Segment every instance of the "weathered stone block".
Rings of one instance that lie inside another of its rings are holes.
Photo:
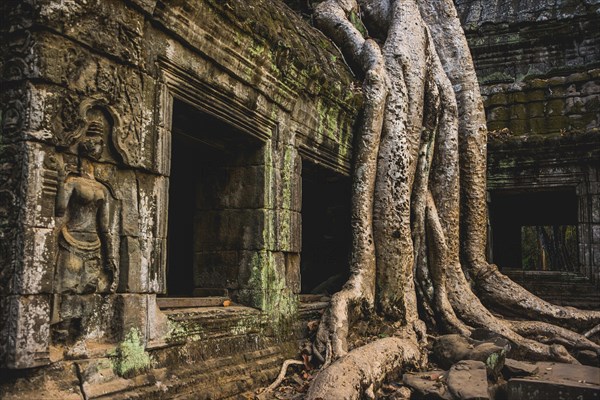
[[[536,375],[539,371],[539,367],[532,363],[525,362],[507,358],[504,365],[503,369],[503,373],[508,377],[518,377]]]
[[[60,322],[69,324],[74,328],[75,332],[59,332],[60,324],[53,328],[53,337],[58,338],[62,342],[70,343],[79,340],[91,341],[99,343],[107,343],[113,342],[119,338],[120,330],[120,321],[118,318],[118,303],[119,295],[109,294],[92,294],[76,295],[64,294],[55,296],[54,303],[55,310],[53,310],[54,317],[53,324]]]
[[[274,213],[274,224],[273,229],[275,238],[276,240],[274,249],[279,251],[292,252],[300,252],[301,248],[301,241],[302,235],[301,231],[302,223],[302,217],[300,212],[296,212],[283,209]]]
[[[545,128],[546,120],[545,118],[530,118],[528,122],[529,122],[529,129],[533,132],[543,132]]]
[[[34,367],[49,364],[50,318],[50,307],[49,296],[45,295],[26,296],[12,295],[13,296],[0,297],[3,323],[0,329],[0,360],[3,366],[17,369]]]
[[[591,218],[590,222],[595,223],[600,223],[600,196],[596,195],[592,196],[590,196],[591,204]]]
[[[150,235],[161,238],[166,237],[166,220],[168,211],[168,178],[149,174],[136,171],[138,198],[138,219],[140,235],[145,236]]]
[[[556,76],[548,79],[548,84],[551,86],[557,86],[562,85],[564,84],[566,80],[565,77],[561,76]]]
[[[528,101],[525,93],[521,91],[517,92],[509,93],[508,98],[508,103],[525,103]]]
[[[482,400],[489,399],[488,386],[486,367],[484,363],[480,361],[467,360],[463,360],[452,366],[448,373],[447,379],[447,383],[449,390],[457,399],[466,400]]]
[[[16,271],[15,281],[18,282],[18,287],[14,289],[20,294],[39,294],[43,293],[48,294],[52,292],[54,273],[55,268],[57,244],[54,230],[34,227],[24,227],[22,260],[17,265],[21,266]]]
[[[579,243],[578,247],[579,249],[579,260],[583,266],[587,266],[591,265],[590,245],[589,244],[585,244]]]
[[[30,85],[25,82],[13,87],[0,91],[0,105],[3,117],[1,122],[2,132],[0,139],[4,144],[14,142],[23,138],[25,132],[29,126],[30,100]]]
[[[592,256],[592,260],[591,260],[594,266],[596,266],[600,265],[600,245],[598,244],[594,244],[591,246]]]
[[[562,99],[553,99],[555,100],[551,100],[546,103],[546,112],[548,116],[558,116],[563,114],[564,110],[564,100]]]
[[[194,259],[194,283],[195,287],[210,288],[219,288],[236,289],[239,287],[238,274],[239,264],[238,251],[210,251],[195,252]]]
[[[490,117],[488,117],[488,119],[487,126],[489,131],[493,131],[500,130],[507,127],[507,121],[495,121],[490,119]]]
[[[253,251],[240,251],[238,257],[239,255],[238,283],[241,288],[247,288],[258,282],[259,283],[256,279],[256,275],[260,273],[259,264],[256,260],[259,256],[259,252]],[[249,282],[252,277],[253,281]]]
[[[80,372],[81,381],[81,385],[86,395],[86,399],[93,399],[114,394],[135,386],[137,382],[117,376],[114,370],[113,361],[106,358],[77,361],[77,365]]]
[[[22,236],[17,227],[6,226],[0,229],[0,296],[5,296],[15,293],[15,284],[17,260],[20,258],[22,247]]]
[[[296,253],[285,253],[286,277],[286,282],[288,287],[293,293],[297,294],[301,292],[301,285],[300,262],[300,254]]]
[[[115,333],[118,340],[123,340],[126,334],[133,329],[137,330],[141,336],[142,342],[146,343],[147,337],[148,300],[148,296],[143,294],[117,294],[115,304],[115,318],[118,323],[115,327]]]
[[[23,200],[22,222],[30,226],[45,228],[54,228],[56,219],[55,208],[58,184],[58,167],[54,148],[39,143],[31,142],[27,142],[23,149],[27,152],[26,157],[26,164],[23,172],[27,185],[23,188],[25,197]]]
[[[525,120],[520,120],[512,119],[509,124],[509,128],[512,134],[515,135],[521,135],[526,133],[527,131],[527,121]]]
[[[121,234],[127,236],[132,236],[137,237],[140,232],[140,222],[138,198],[138,187],[136,178],[133,171],[125,170],[124,171],[120,171],[115,175],[116,181],[117,194],[121,202],[121,209],[120,213],[121,217]]]
[[[600,224],[593,224],[592,226],[591,224],[592,238],[592,242],[595,244],[600,244]]]
[[[162,126],[155,126],[155,159],[152,171],[163,176],[170,176],[171,172],[171,158],[172,154],[171,143],[171,135],[172,135],[170,127],[166,128]],[[170,105],[164,105],[161,102],[158,109],[162,111],[162,107],[167,107],[169,116],[171,115],[171,110],[173,109],[172,98],[170,98],[171,102]],[[160,118],[160,120],[164,120],[164,118]],[[159,113],[161,116],[163,113]]]
[[[196,187],[196,204],[199,209],[208,210],[213,209],[228,209],[261,208],[265,207],[265,170],[264,166],[241,166],[237,167],[216,167],[205,170],[201,181]]]
[[[517,119],[524,120],[527,116],[527,111],[525,105],[519,104],[517,104],[510,107],[510,116],[511,120],[513,119]]]
[[[486,103],[486,107],[498,105],[506,105],[508,102],[507,95],[504,93],[497,93],[492,95],[487,99]]]
[[[545,117],[545,104],[542,102],[533,102],[527,104],[527,115],[529,118],[540,117]]]
[[[147,270],[143,270],[142,261],[142,253],[140,249],[140,241],[139,237],[121,236],[120,256],[121,255],[120,263],[119,286],[119,292],[140,293],[147,291]]]
[[[563,116],[554,116],[547,119],[548,132],[550,133],[554,133],[559,132],[562,130],[567,129],[568,125],[568,118]]]
[[[161,176],[162,177],[156,177],[155,182],[155,187],[154,191],[155,195],[156,213],[154,216],[154,236],[159,239],[167,237],[168,223],[169,189],[169,179]]]
[[[528,102],[540,102],[545,100],[545,95],[544,90],[532,90],[527,92],[527,96]],[[545,87],[546,85],[545,83],[541,83],[541,87]],[[534,83],[533,85],[532,83],[531,87],[535,87]]]
[[[286,266],[284,253],[278,252],[265,251],[247,252],[240,252],[240,266],[241,276],[250,276],[246,281],[240,281],[240,284],[243,288],[257,290],[283,290],[286,286]]]
[[[148,274],[148,291],[152,293],[165,293],[166,289],[166,276],[167,242],[167,238],[154,239],[154,244],[152,248],[151,257]]]
[[[198,250],[209,248],[229,250],[238,250],[243,249],[247,250],[260,249],[264,247],[265,240],[263,231],[265,224],[266,214],[265,210],[231,210],[197,212],[194,218],[194,231],[195,249]]]
[[[24,196],[24,189],[22,186],[22,180],[24,143],[15,143],[13,144],[4,144],[0,145],[0,227],[15,225],[21,222],[20,213],[20,205]]]
[[[277,206],[281,208],[297,211],[300,211],[301,207],[302,196],[301,187],[302,183],[301,178],[302,160],[294,146],[287,145],[285,149],[281,162],[281,165],[279,170],[281,182],[280,195],[281,200]]]
[[[53,2],[48,0],[40,3],[40,15],[42,23],[55,29],[68,37],[75,38],[79,41],[87,44],[92,48],[98,49],[128,62],[139,64],[141,60],[141,51],[144,22],[143,16],[121,2],[115,1],[103,1],[97,0],[84,3],[62,3],[59,7]],[[112,32],[112,35],[105,32]]]
[[[492,121],[506,121],[510,119],[510,114],[508,108],[503,106],[498,106],[492,108],[488,110],[488,119]]]
[[[161,311],[157,304],[156,295],[150,294],[147,298],[148,322],[148,340],[159,340],[165,337],[169,332],[169,325],[167,316]]]
[[[588,366],[556,363],[541,362],[537,364],[539,368],[539,372],[535,377],[510,379],[507,386],[508,400],[536,400],[561,398],[570,399],[597,399],[600,392],[600,369]]]

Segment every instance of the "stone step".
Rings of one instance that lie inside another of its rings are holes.
[[[244,392],[250,391],[258,386],[266,385],[276,378],[284,358],[277,354],[258,361],[240,362],[219,368],[213,368],[200,362],[192,368],[178,369],[177,375],[169,376],[161,381],[156,381],[145,386],[139,386],[132,390],[115,393],[108,393],[100,397],[90,398],[90,400],[103,400],[107,399],[122,400],[128,399],[137,400],[149,400],[166,398],[175,399],[210,399],[217,400],[227,398],[235,398]]]

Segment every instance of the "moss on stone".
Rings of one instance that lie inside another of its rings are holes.
[[[114,370],[119,376],[127,378],[134,376],[149,369],[151,365],[151,360],[150,355],[146,352],[138,329],[132,328],[126,335],[123,341],[116,347],[113,364]]]

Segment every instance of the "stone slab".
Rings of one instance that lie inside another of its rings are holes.
[[[508,400],[535,400],[558,399],[596,400],[600,399],[600,368],[587,366],[548,362],[537,362],[539,370],[537,375],[531,377],[510,379],[507,386],[508,396]]]
[[[434,399],[451,400],[454,398],[445,384],[447,373],[441,370],[435,370],[431,371],[414,373],[405,373],[402,378],[402,383],[408,386],[419,396],[429,399]]]
[[[181,308],[204,307],[212,307],[223,306],[224,302],[229,300],[229,297],[221,296],[211,296],[207,297],[188,297],[166,298],[157,298],[156,302],[160,309],[170,308]]]
[[[452,366],[448,373],[447,380],[447,385],[449,390],[456,399],[467,400],[486,400],[490,399],[488,388],[486,366],[482,361],[466,360],[458,362]]]
[[[533,363],[529,363],[508,358],[505,361],[503,371],[505,374],[511,377],[518,377],[536,375],[539,371],[539,367]]]

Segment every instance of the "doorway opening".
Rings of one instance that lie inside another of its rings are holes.
[[[351,210],[351,185],[350,178],[304,160],[302,166],[302,242],[301,265],[301,294],[332,294],[340,290],[349,277],[349,255],[351,240],[350,214]]]
[[[240,263],[247,258],[244,253],[256,248],[257,238],[261,234],[259,210],[263,207],[263,196],[264,168],[262,160],[262,143],[221,120],[202,112],[187,104],[176,100],[173,108],[171,168],[170,172],[167,247],[167,297],[207,296],[235,297],[237,290],[247,282],[240,282]]]

